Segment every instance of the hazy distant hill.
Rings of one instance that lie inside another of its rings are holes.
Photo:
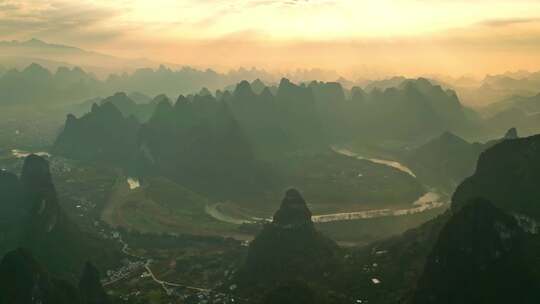
[[[237,85],[232,95],[228,91],[220,97],[228,104],[235,117],[243,128],[246,135],[252,143],[255,150],[259,155],[276,155],[276,152],[291,150],[299,146],[293,139],[293,134],[289,133],[283,121],[275,96],[265,87],[257,93],[247,81],[243,81]]]
[[[200,92],[210,95],[210,90],[215,91],[247,79],[252,80],[265,76],[270,77],[264,71],[239,69],[221,73],[211,70],[200,70],[188,67],[176,68],[166,67],[162,64],[157,68],[141,68],[133,69],[130,73],[110,74],[105,78],[99,78],[89,69],[84,69],[65,64],[53,66],[45,64],[38,60],[33,60],[16,67],[0,71],[0,105],[34,104],[47,105],[55,105],[68,103],[75,104],[87,99],[114,94],[119,91],[130,92],[138,92],[139,96],[131,96],[135,99],[146,99],[144,95],[154,96],[164,94],[169,96],[188,95]]]
[[[396,76],[388,79],[376,80],[369,81],[366,85],[365,83],[364,89],[369,92],[369,91],[376,90],[385,90],[387,89],[402,86],[400,85],[408,79],[402,76]]]
[[[143,125],[138,136],[138,157],[136,164],[143,174],[157,174],[167,176],[180,183],[198,191],[219,196],[228,195],[246,194],[260,191],[269,186],[265,181],[269,178],[255,157],[252,146],[226,103],[216,100],[212,95],[189,97],[180,96],[174,106],[166,98],[159,103],[153,115],[147,123]]]
[[[353,140],[365,140],[422,141],[445,131],[474,136],[485,135],[486,131],[496,134],[516,125],[526,134],[538,129],[539,124],[537,114],[513,115],[503,112],[484,121],[472,110],[463,106],[454,91],[448,90],[425,79],[401,79],[383,91],[377,88],[367,91],[357,87],[347,90],[340,83],[313,81],[307,84],[296,84],[285,78],[276,86],[268,86],[258,78],[265,71],[241,69],[224,74],[209,70],[204,71],[186,67],[176,70],[162,66],[157,69],[137,69],[131,74],[112,74],[104,81],[79,68],[60,67],[54,72],[34,63],[21,70],[11,69],[0,75],[0,105],[27,105],[54,106],[68,104],[77,104],[89,99],[95,100],[73,109],[78,114],[83,114],[98,97],[111,95],[117,92],[139,92],[129,98],[140,104],[147,104],[148,97],[163,94],[170,96],[210,95],[229,104],[237,119],[247,126],[247,135],[253,139],[267,137],[269,141],[274,140],[272,146],[279,149],[284,145],[310,146],[343,143]],[[127,115],[133,114],[143,121],[147,120],[150,110],[142,110],[142,106],[133,111],[120,108]],[[535,99],[521,101],[531,112],[535,105]],[[230,83],[240,83],[234,89],[222,91],[217,89],[228,87]],[[251,77],[255,79],[251,83],[240,81]],[[256,149],[269,148],[255,144]],[[289,134],[283,134],[284,127]]]
[[[239,120],[256,129],[263,128],[262,123],[266,122],[265,130],[269,130],[269,124],[280,125],[287,133],[292,145],[299,144],[304,146],[316,144],[340,143],[355,139],[382,140],[420,140],[435,136],[447,130],[463,133],[478,132],[479,122],[461,104],[455,92],[448,90],[421,78],[416,80],[403,80],[398,87],[392,87],[383,91],[378,89],[366,91],[356,87],[349,92],[336,82],[312,82],[308,84],[295,84],[284,78],[276,89],[270,88],[254,90],[251,84],[244,82],[239,85],[233,93],[220,93],[219,97],[223,98],[230,103]]]
[[[60,67],[53,73],[38,64],[33,63],[21,70],[12,69],[4,73],[0,78],[0,105],[49,105],[73,102],[101,94],[103,90],[101,83],[92,75],[85,72],[79,68],[70,69],[65,67]]]
[[[347,125],[337,124],[346,102],[341,86],[336,83],[313,83],[309,86],[294,84],[284,78],[274,95],[267,86],[257,95],[247,81],[241,82],[232,93],[226,91],[217,98],[204,91],[197,95],[180,96],[174,104],[162,94],[147,104],[136,104],[125,93],[118,93],[103,100],[97,100],[91,111],[78,118],[70,114],[52,152],[71,158],[93,161],[111,161],[118,166],[136,168],[141,176],[165,176],[192,190],[217,198],[253,200],[265,192],[264,199],[257,200],[261,206],[272,202],[282,188],[294,185],[303,187],[308,197],[315,203],[330,203],[334,205],[363,202],[382,205],[403,204],[413,201],[424,193],[422,185],[410,175],[390,167],[338,154],[331,150],[331,134],[341,131],[350,136],[354,135],[353,129],[344,131]],[[133,116],[143,124],[139,126]],[[330,109],[325,115],[324,108]],[[340,101],[334,101],[336,95]]]
[[[491,116],[498,113],[509,109],[516,108],[530,114],[539,113],[540,111],[540,93],[532,96],[524,96],[516,95],[512,96],[500,101],[491,104],[482,109],[482,112],[486,115]],[[540,85],[537,90],[540,91]]]
[[[520,129],[521,133],[528,135],[537,134],[540,130],[540,94],[534,95],[517,95],[509,97],[501,101],[489,105],[479,110],[486,118],[486,126],[490,132],[497,132],[512,124],[516,127]],[[539,86],[537,91],[540,91],[540,86]]]
[[[221,90],[244,80],[252,81],[258,79],[272,79],[275,77],[262,70],[258,70],[254,69],[248,70],[241,68],[237,70],[232,70],[226,73],[221,73],[211,69],[197,69],[189,66],[179,67],[174,67],[161,65],[157,68],[144,68],[136,69],[133,73],[129,74],[125,73],[121,74],[116,73],[109,75],[106,80],[107,87],[118,91],[138,91],[150,95],[165,94],[169,96],[177,96],[181,94],[187,95],[199,92],[204,88],[211,91]]]
[[[110,97],[106,102],[99,104],[93,104],[91,111],[79,118],[71,114],[68,115],[63,129],[57,138],[52,149],[53,153],[80,160],[97,160],[114,162],[118,165],[125,165],[132,161],[137,145],[137,140],[140,124],[135,117],[124,115],[114,103],[131,102],[124,93]]]
[[[480,144],[472,144],[457,136],[449,132],[445,132],[440,136],[417,148],[409,152],[406,158],[406,162],[419,178],[427,184],[452,191],[463,179],[469,176],[473,173],[478,157],[485,148]]]
[[[476,122],[472,121],[461,104],[455,92],[451,90],[445,90],[441,86],[435,85],[426,79],[420,78],[416,80],[405,80],[401,85],[383,90],[376,89],[367,92],[359,88],[354,88],[351,100],[347,105],[344,115],[351,123],[357,136],[361,136],[365,138],[378,139],[406,140],[428,138],[448,130],[456,132],[470,132],[475,129]]]
[[[446,132],[439,136],[418,147],[406,152],[403,158],[405,162],[425,184],[452,192],[463,180],[473,174],[479,157],[482,152],[501,141],[514,139],[518,138],[517,131],[515,128],[510,128],[503,137],[483,143],[470,143],[456,135],[450,132]]]
[[[146,59],[125,59],[86,50],[76,47],[49,43],[36,39],[32,39],[27,41],[0,41],[0,64],[9,67],[23,68],[32,63],[37,63],[45,66],[50,69],[55,69],[62,66],[77,67],[81,67],[98,75],[105,76],[114,72],[129,72],[141,67],[156,67],[160,64]]]
[[[476,108],[485,107],[491,108],[494,105],[501,102],[514,96],[535,96],[540,90],[540,72],[529,72],[524,71],[516,73],[508,73],[496,75],[487,75],[484,79],[462,83],[458,81],[447,81],[457,91],[465,103]]]
[[[338,82],[312,82],[308,85],[302,84],[298,85],[284,78],[277,87],[266,87],[261,81],[251,84],[246,81],[240,82],[232,92],[220,90],[214,98],[208,90],[201,90],[199,94],[187,97],[196,102],[211,98],[227,103],[256,150],[270,152],[278,150],[290,150],[324,148],[330,145],[355,140],[396,140],[401,141],[416,140],[420,141],[437,135],[448,130],[462,134],[478,132],[479,124],[461,104],[455,93],[432,84],[427,79],[406,80],[397,87],[390,88],[383,91],[376,89],[368,93],[355,87],[350,95]],[[162,67],[157,70],[139,70],[132,75],[113,77],[98,85],[106,92],[120,87],[128,91],[147,92],[143,88],[152,87],[151,91],[157,91],[161,88],[166,91],[191,73],[194,75],[202,72],[186,69],[175,71]],[[126,114],[134,114],[144,121],[147,116],[131,111],[125,111],[127,103],[123,102],[124,106],[116,105]],[[219,75],[207,70],[204,75],[218,79]]]
[[[153,99],[145,103],[136,103],[130,96],[134,96],[130,94],[129,96],[124,93],[120,92],[106,98],[100,101],[100,105],[104,104],[109,103],[113,104],[124,116],[128,117],[132,116],[136,118],[140,122],[146,122],[152,115],[157,105],[162,101],[168,99],[165,95],[161,95],[157,96]]]

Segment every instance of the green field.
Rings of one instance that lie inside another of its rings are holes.
[[[205,213],[205,207],[210,203],[208,199],[185,188],[165,178],[157,177],[145,179],[140,188],[130,190],[124,179],[119,179],[106,207],[103,212],[102,219],[113,226],[118,226],[143,232],[209,235],[235,235],[237,226],[215,220]]]
[[[284,193],[288,188],[293,187],[297,189],[302,193],[313,213],[329,213],[398,207],[408,206],[418,198],[425,193],[425,188],[414,178],[408,174],[394,168],[384,165],[343,155],[330,151],[326,152],[297,154],[272,161],[273,169],[280,178],[278,189],[259,195],[255,198],[235,201],[238,209],[251,210],[251,213],[260,216],[269,217],[278,208]]]

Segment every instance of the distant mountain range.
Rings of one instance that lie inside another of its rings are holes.
[[[0,65],[7,67],[21,69],[33,63],[39,64],[49,69],[56,69],[60,67],[79,67],[103,77],[112,73],[125,72],[131,72],[139,68],[154,68],[164,63],[155,62],[148,59],[126,59],[65,45],[48,43],[44,41],[36,39],[31,39],[26,41],[0,41]],[[167,63],[168,66],[175,67],[180,67],[173,64]]]
[[[114,79],[125,87],[116,89],[130,91],[138,86],[140,90],[145,90],[147,94],[155,95],[161,93],[170,94],[173,88],[167,83],[174,81],[177,86],[188,86],[191,93],[199,90],[205,86],[214,90],[226,87],[243,80],[254,80],[258,78],[268,81],[275,82],[283,76],[297,82],[310,81],[316,79],[328,81],[338,81],[349,89],[355,85],[361,87],[368,91],[375,89],[383,90],[398,86],[410,79],[403,76],[394,76],[387,79],[351,81],[339,76],[336,72],[326,71],[317,69],[292,71],[279,76],[262,70],[241,68],[224,73],[219,73],[210,69],[199,69],[191,67],[186,67],[179,64],[157,61],[144,58],[130,59],[117,57],[72,46],[50,43],[37,39],[32,39],[25,41],[0,41],[0,75],[12,68],[23,69],[34,62],[53,71],[61,67],[73,68],[80,67],[104,80],[110,75],[117,75]],[[514,73],[507,73],[496,75],[487,75],[483,80],[476,80],[469,77],[454,78],[439,76],[428,76],[431,82],[456,91],[465,104],[470,106],[479,107],[506,99],[516,95],[528,97],[538,94],[540,85],[540,72],[531,72],[522,71]],[[183,70],[184,77],[176,75],[177,80],[165,80],[162,72],[160,79],[145,83],[142,78],[147,78],[149,69],[157,69],[162,65],[172,70]],[[131,74],[138,70],[146,72],[133,79],[134,83],[127,81],[125,73]],[[176,89],[173,95],[187,92]],[[201,84],[196,87],[182,82],[195,83]],[[144,89],[143,84],[149,87]]]
[[[456,91],[463,103],[470,107],[476,108],[491,107],[491,104],[498,103],[514,96],[521,96],[528,97],[536,95],[540,90],[540,72],[532,72],[522,71],[514,73],[506,73],[494,75],[488,75],[482,79],[477,79],[465,76],[455,78],[437,75],[425,75],[431,82],[440,85],[445,88]],[[403,76],[394,76],[384,79],[363,81],[359,83],[368,91],[375,89],[379,89],[383,90],[387,88],[396,87],[409,79]]]
[[[234,189],[248,189],[254,193],[276,187],[283,183],[296,183],[300,172],[309,173],[308,167],[300,171],[302,165],[311,166],[323,156],[336,160],[335,166],[347,163],[332,155],[329,146],[353,140],[371,139],[406,140],[424,139],[449,129],[461,130],[474,125],[466,116],[456,95],[422,79],[405,82],[401,87],[368,93],[354,88],[352,97],[347,97],[346,92],[338,83],[313,82],[297,85],[284,78],[277,87],[257,87],[258,95],[247,80],[239,83],[233,92],[226,91],[216,93],[216,97],[204,91],[196,95],[180,96],[174,104],[164,96],[158,97],[148,104],[136,104],[125,94],[119,93],[96,103],[90,112],[79,118],[70,115],[55,144],[54,153],[77,159],[111,161],[138,171],[140,175],[156,174],[167,176],[180,183],[203,192],[229,189],[229,193],[235,193]],[[405,189],[414,189],[406,197],[422,191],[410,176],[386,172],[395,178],[404,182]],[[374,197],[365,198],[375,202]]]
[[[0,105],[42,105],[75,104],[91,98],[113,94],[118,91],[137,92],[152,96],[163,94],[171,96],[185,95],[218,90],[246,79],[251,80],[267,76],[264,71],[241,69],[224,74],[211,70],[199,70],[188,67],[173,69],[161,65],[156,68],[142,68],[134,69],[132,73],[110,74],[105,78],[101,79],[77,66],[69,67],[62,65],[57,68],[47,68],[32,61],[28,65],[24,64],[19,69],[9,68],[0,68]],[[27,90],[30,86],[34,90]]]

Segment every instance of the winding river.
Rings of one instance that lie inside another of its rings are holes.
[[[340,221],[346,221],[364,219],[369,219],[382,217],[410,215],[424,212],[430,210],[443,207],[447,204],[436,190],[432,189],[412,203],[411,208],[395,209],[376,209],[361,211],[324,214],[315,215],[311,216],[314,223],[324,223]],[[271,221],[271,218],[259,218],[246,216],[242,218],[223,213],[220,209],[221,203],[216,203],[211,205],[206,206],[206,213],[217,220],[233,224],[253,223],[263,221]],[[357,154],[347,149],[332,147],[334,152],[347,156],[370,161],[379,164],[391,167],[406,173],[416,178],[416,176],[410,168],[396,161],[374,158],[367,158]]]
[[[30,152],[22,150],[16,149],[12,149],[11,152],[12,156],[16,158],[25,158],[30,155],[33,154],[43,157],[49,157],[52,155],[47,152]]]
[[[411,169],[404,165],[396,161],[382,159],[374,158],[368,158],[361,156],[356,153],[344,148],[342,148],[332,147],[332,150],[337,153],[347,156],[370,161],[374,163],[380,164],[395,168],[412,176],[416,178],[416,176],[412,171]]]

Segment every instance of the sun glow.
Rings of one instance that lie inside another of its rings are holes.
[[[487,73],[509,69],[540,69],[540,63],[536,56],[540,50],[540,2],[529,0],[375,0],[126,0],[116,1],[94,0],[46,0],[37,4],[28,0],[0,1],[0,36],[4,39],[26,39],[34,37],[64,44],[69,44],[124,57],[146,57],[168,62],[213,67],[255,66],[264,67],[317,67],[339,69],[370,65],[375,61],[383,69],[406,73],[417,73],[438,68],[451,73]]]
[[[520,18],[524,19],[540,17],[540,3],[531,1],[458,1],[386,0],[371,1],[365,0],[305,0],[301,1],[257,0],[202,1],[185,0],[181,1],[159,0],[134,0],[125,2],[116,8],[128,8],[120,20],[124,22],[146,24],[151,31],[156,27],[167,25],[165,31],[153,33],[159,35],[173,35],[179,38],[204,39],[217,38],[238,33],[256,33],[264,37],[271,37],[277,39],[298,39],[327,40],[348,38],[397,37],[419,35],[465,27],[491,20]]]

